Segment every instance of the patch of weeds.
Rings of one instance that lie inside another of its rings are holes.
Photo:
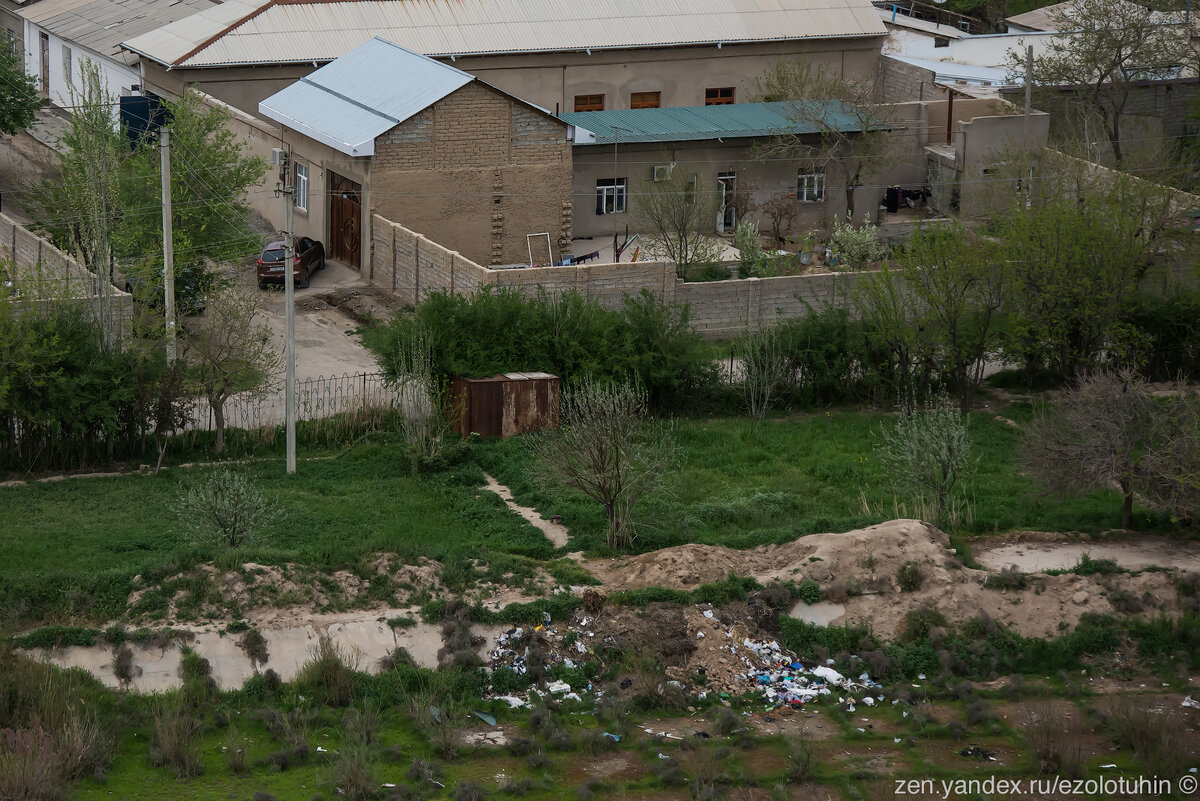
[[[1190,765],[1190,757],[1187,736],[1181,728],[1167,720],[1167,715],[1151,709],[1129,697],[1121,696],[1110,700],[1107,706],[1100,711],[1104,726],[1116,746],[1129,751],[1152,773],[1159,776],[1172,776],[1184,774]]]
[[[374,770],[370,754],[366,748],[355,746],[341,748],[332,770],[332,779],[339,796],[351,801],[367,801],[378,796],[379,782]]]
[[[378,661],[378,667],[381,672],[391,672],[403,668],[417,668],[415,660],[411,655],[407,648],[398,646],[394,648]]]
[[[202,727],[202,723],[181,706],[170,706],[162,704],[153,712],[152,727],[152,741],[148,756],[155,767],[168,767],[177,778],[186,778],[199,775],[202,771],[202,764],[197,736]]]
[[[745,601],[749,592],[762,589],[762,585],[752,577],[742,577],[730,572],[724,580],[700,585],[692,594],[693,603],[709,603],[715,606],[724,606],[735,600]]]
[[[1022,590],[1029,586],[1028,576],[1013,565],[996,572],[991,573],[985,578],[984,586],[991,589],[1004,590]]]
[[[419,623],[416,619],[410,616],[404,615],[387,618],[386,623],[392,629],[403,629],[415,627]]]
[[[568,587],[577,586],[591,586],[600,585],[600,581],[573,559],[559,559],[546,564],[546,569],[554,580],[560,585]]]
[[[269,654],[265,638],[258,630],[250,628],[246,631],[241,640],[241,646],[244,650],[255,666],[263,665],[267,663],[269,659]]]
[[[1079,561],[1074,567],[1064,570],[1055,569],[1043,571],[1048,575],[1076,574],[1081,576],[1112,575],[1131,572],[1119,566],[1113,559],[1093,559],[1088,552],[1084,551],[1081,555]]]
[[[1086,756],[1083,742],[1084,732],[1080,713],[1068,715],[1061,710],[1049,704],[1041,704],[1027,710],[1024,722],[1024,731],[1040,775],[1049,776],[1055,775],[1073,779],[1083,778],[1086,774]]]
[[[655,586],[631,590],[618,590],[607,595],[607,601],[611,604],[635,607],[644,607],[656,602],[666,602],[687,605],[692,603],[692,595],[688,591]]]
[[[919,590],[923,584],[924,580],[924,575],[919,565],[914,561],[909,560],[902,564],[897,571],[897,581],[901,591],[906,592],[914,592]]]
[[[90,628],[66,626],[50,626],[39,628],[25,635],[13,638],[13,644],[19,648],[30,649],[42,648],[49,649],[74,646],[91,647],[95,645],[97,639],[101,634],[100,630]]]
[[[114,650],[112,665],[113,675],[123,684],[128,685],[134,677],[134,671],[133,654],[130,648],[123,643]]]
[[[229,634],[238,634],[251,629],[250,624],[243,620],[236,620],[226,625],[226,632]]]
[[[230,726],[227,731],[224,749],[224,755],[227,766],[232,773],[240,775],[247,771],[247,754],[245,746],[245,739],[235,726]]]
[[[301,666],[295,677],[294,684],[301,694],[333,707],[343,707],[349,704],[353,693],[354,677],[357,662],[339,646],[333,642],[329,634],[321,634],[316,647],[312,649],[310,659]]]

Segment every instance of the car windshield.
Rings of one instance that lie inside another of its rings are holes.
[[[284,260],[285,253],[283,249],[273,249],[264,251],[262,258],[262,261],[267,262],[280,262]]]

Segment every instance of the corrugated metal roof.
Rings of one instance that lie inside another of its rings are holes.
[[[969,33],[951,25],[941,24],[935,20],[926,20],[895,12],[889,9],[876,8],[877,13],[885,24],[891,24],[936,35],[940,37],[956,39],[967,37]]]
[[[563,121],[595,134],[595,145],[644,142],[648,143],[756,137],[790,134],[820,133],[822,127],[812,122],[798,122],[793,104],[789,102],[772,102],[648,109],[629,109],[566,113],[559,115]],[[857,131],[862,127],[841,103],[834,101],[805,101],[820,109],[828,125],[840,131]]]
[[[272,119],[351,156],[373,156],[375,138],[475,79],[460,70],[375,38],[259,103],[259,112]]]
[[[199,12],[220,8],[213,0],[41,0],[17,12],[22,17],[54,35],[104,55],[119,55],[121,41],[159,29],[165,24],[191,17]]]
[[[935,81],[945,83],[963,82],[986,85],[1001,86],[1024,85],[1019,76],[1010,78],[1007,68],[991,67],[963,64],[955,62],[930,60],[897,55],[886,56],[919,68],[929,70],[935,74]]]
[[[376,35],[429,56],[651,47],[705,43],[790,40],[883,35],[887,32],[869,0],[592,0],[586,3],[540,0],[270,0],[231,20],[228,9],[218,7],[126,41],[126,48],[166,65],[194,67],[332,61]],[[217,19],[224,21],[222,29],[213,31]]]

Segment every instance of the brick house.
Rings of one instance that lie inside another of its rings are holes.
[[[545,262],[548,233],[552,258],[559,259],[570,247],[572,232],[572,126],[464,72],[378,38],[372,40],[260,102],[258,113],[283,125],[282,139],[296,189],[294,226],[297,235],[328,236],[330,255],[356,267],[367,264],[371,213],[396,221],[479,264],[525,264],[532,248],[534,261]]]

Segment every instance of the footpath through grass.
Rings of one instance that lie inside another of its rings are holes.
[[[526,444],[519,439],[476,443],[464,462],[444,472],[414,477],[398,442],[361,444],[339,458],[303,462],[296,477],[285,476],[281,459],[251,463],[244,468],[288,513],[236,556],[238,562],[295,563],[323,570],[360,567],[372,552],[392,552],[411,562],[420,556],[449,562],[466,581],[465,559],[511,553],[545,560],[554,550],[541,533],[505,509],[500,499],[482,489],[484,468],[513,489],[519,502],[562,517],[573,534],[569,548],[602,551],[605,523],[599,505],[577,494],[533,483]],[[643,526],[635,547],[642,551],[692,542],[743,548],[823,531],[842,531],[916,513],[906,499],[896,497],[873,451],[889,415],[851,410],[766,421],[757,431],[744,419],[677,420],[680,464],[664,492],[647,499],[637,511]],[[67,480],[0,489],[0,613],[24,622],[69,623],[110,619],[123,611],[135,574],[151,583],[221,555],[189,541],[171,508],[186,484],[207,467],[168,470],[159,475]],[[975,414],[970,424],[980,464],[970,487],[971,516],[955,534],[1013,530],[1100,531],[1119,523],[1120,501],[1115,493],[1097,493],[1077,500],[1046,496],[1017,470],[1017,430],[987,414]],[[1139,528],[1165,528],[1168,522],[1140,513],[1135,521]]]
[[[849,530],[895,518],[918,516],[910,500],[896,495],[874,452],[882,427],[891,425],[892,414],[836,410],[763,422],[757,430],[745,419],[681,420],[675,423],[680,454],[679,470],[668,479],[666,491],[646,500],[635,513],[641,525],[634,547],[640,552],[692,542],[741,548],[787,541],[803,534]],[[987,413],[971,415],[971,434],[978,465],[969,487],[970,516],[951,529],[954,533],[973,534],[1025,529],[1094,532],[1119,526],[1121,499],[1112,491],[1070,499],[1047,495],[1019,472],[1017,429]],[[598,505],[576,493],[537,485],[529,479],[530,456],[520,439],[481,443],[475,454],[485,468],[514,491],[515,499],[548,515],[559,514],[572,533],[571,548],[603,550],[605,520]],[[1134,524],[1141,529],[1165,528],[1170,522],[1139,509]],[[1023,417],[1029,412],[1019,408],[1005,411]]]

